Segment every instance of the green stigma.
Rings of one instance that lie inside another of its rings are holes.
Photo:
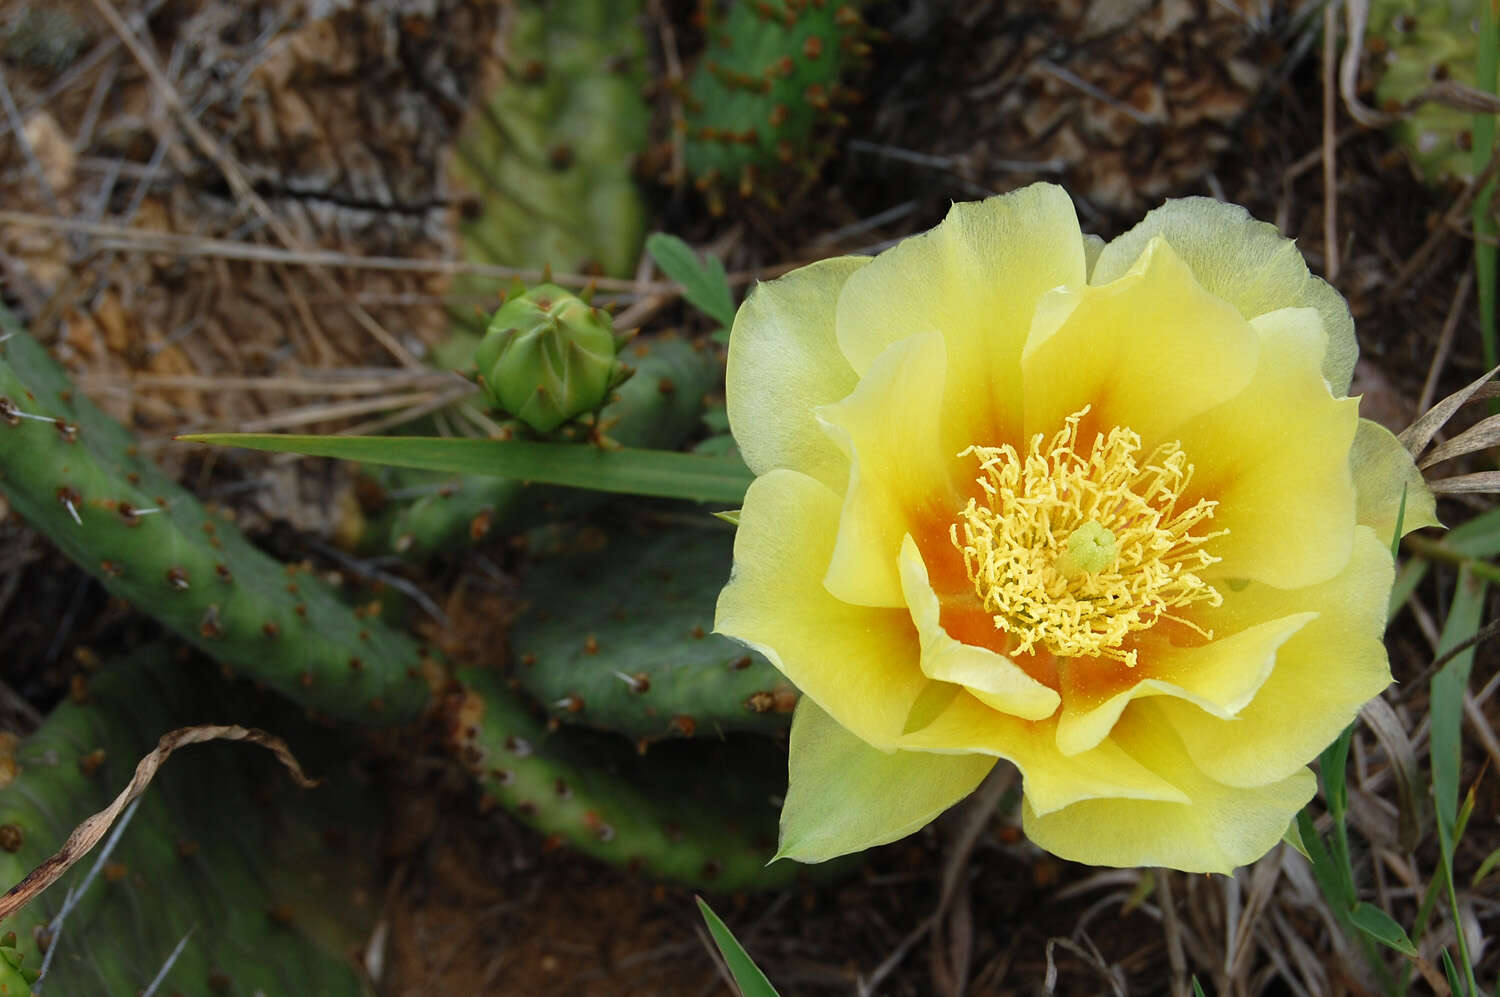
[[[1092,519],[1080,526],[1068,536],[1059,555],[1054,563],[1056,570],[1064,577],[1070,580],[1105,569],[1115,562],[1118,552],[1116,536],[1107,528]]]

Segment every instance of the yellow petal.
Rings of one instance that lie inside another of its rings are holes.
[[[1028,722],[992,709],[964,691],[928,725],[905,735],[898,744],[907,749],[953,753],[981,753],[1008,759],[1022,771],[1025,797],[1035,812],[1046,813],[1096,796],[1185,801],[1186,797],[1172,784],[1140,764],[1109,738],[1093,749],[1068,758],[1056,749],[1056,719]]]
[[[833,308],[847,279],[871,261],[863,257],[843,257],[817,262],[754,288],[738,311],[731,334],[726,377],[726,405],[734,436],[747,465],[758,474],[779,467],[802,471],[841,491],[847,474],[847,459],[815,422],[813,408],[843,397],[854,388],[858,378],[837,346]]]
[[[900,555],[901,582],[911,617],[921,640],[921,669],[931,679],[962,685],[979,700],[995,710],[1029,720],[1039,720],[1053,715],[1060,701],[1057,693],[1031,677],[1012,661],[990,649],[962,643],[949,636],[941,626],[939,600],[930,583],[926,567],[914,540],[908,535],[903,540]]]
[[[1122,424],[1142,435],[1148,448],[1174,437],[1168,434],[1186,420],[1240,392],[1255,369],[1258,340],[1248,324],[1231,307],[1204,291],[1165,241],[1152,241],[1134,269],[1108,286],[1083,288],[1071,313],[1049,336],[1042,326],[1027,343],[1022,361],[1026,434],[1055,432],[1069,415],[1091,405],[1091,423],[1106,429]]]
[[[1329,341],[1320,367],[1335,396],[1347,394],[1358,350],[1349,308],[1337,291],[1320,278],[1312,276],[1294,242],[1280,234],[1273,225],[1253,219],[1244,208],[1206,198],[1196,197],[1170,201],[1149,213],[1138,225],[1106,246],[1091,272],[1091,282],[1100,284],[1115,280],[1130,270],[1153,237],[1164,236],[1206,290],[1232,304],[1245,319],[1288,307],[1309,307],[1318,310]]]
[[[942,336],[925,332],[892,345],[867,369],[856,389],[843,401],[817,409],[819,423],[847,454],[850,469],[836,545],[824,584],[835,597],[864,606],[905,607],[897,562],[902,540],[918,517],[949,519],[948,511],[962,504],[948,479],[959,447],[940,441],[938,423],[946,361]]]
[[[949,375],[944,410],[947,432],[973,442],[983,434],[999,438],[1018,429],[1020,412],[1020,356],[1039,298],[1058,285],[1082,285],[1085,278],[1085,247],[1070,198],[1060,187],[1038,184],[980,202],[955,204],[943,222],[928,233],[904,240],[846,282],[837,306],[838,341],[850,363],[862,374],[888,346],[919,332],[938,331],[946,339]]]
[[[1104,866],[1162,866],[1190,872],[1229,873],[1237,867],[1257,860],[1278,843],[1295,813],[1311,799],[1317,784],[1311,772],[1304,768],[1276,782],[1251,788],[1234,788],[1215,781],[1194,764],[1157,709],[1165,700],[1136,702],[1116,726],[1113,739],[1140,764],[1170,781],[1184,794],[1181,802],[1102,798],[1086,800],[1043,814],[1025,801],[1022,824],[1028,837],[1041,848],[1070,860]]]
[[[1312,609],[1320,615],[1279,648],[1274,669],[1254,697],[1233,719],[1219,719],[1186,704],[1161,701],[1162,714],[1173,724],[1197,765],[1216,779],[1232,785],[1263,785],[1286,777],[1316,756],[1357,714],[1362,705],[1391,682],[1382,636],[1393,572],[1389,550],[1371,528],[1358,527],[1348,565],[1333,579],[1307,588],[1286,590],[1255,583],[1238,592],[1226,591],[1224,606],[1201,614],[1205,625],[1230,629],[1256,619],[1272,619]]]
[[[1332,397],[1320,372],[1325,337],[1316,311],[1298,308],[1264,314],[1250,323],[1261,339],[1260,359],[1251,382],[1242,393],[1181,428],[1179,439],[1195,468],[1191,491],[1220,501],[1210,526],[1229,531],[1206,548],[1224,561],[1203,572],[1207,578],[1248,578],[1285,588],[1308,585],[1333,576],[1348,559],[1354,521],[1355,495],[1348,455],[1358,421],[1356,399]]]
[[[978,755],[942,755],[909,751],[881,752],[851,734],[805,697],[797,705],[790,737],[789,786],[781,816],[780,846],[777,857],[812,863],[890,842],[916,831],[976,788],[996,762],[993,757]]]
[[[1133,685],[1096,704],[1072,695],[1065,681],[1063,707],[1058,723],[1057,746],[1064,755],[1075,755],[1093,748],[1108,736],[1128,704],[1135,699],[1157,696],[1171,696],[1211,715],[1228,719],[1245,706],[1273,671],[1279,647],[1318,615],[1308,611],[1263,623],[1193,648],[1167,648],[1144,651],[1135,671],[1141,676]],[[1073,661],[1066,671],[1094,666],[1119,667],[1115,662]]]
[[[1434,498],[1407,451],[1389,430],[1369,420],[1361,418],[1349,457],[1357,498],[1356,518],[1359,523],[1374,528],[1378,537],[1389,547],[1392,541],[1399,513],[1404,535],[1420,527],[1441,525],[1436,515]],[[1405,512],[1400,514],[1404,494]]]
[[[907,611],[858,607],[834,599],[821,584],[831,553],[839,512],[839,497],[826,486],[796,471],[773,470],[755,479],[746,495],[735,542],[733,572],[717,603],[716,630],[758,649],[797,687],[856,735],[881,748],[895,745],[919,692],[930,682],[919,669],[919,643]]]

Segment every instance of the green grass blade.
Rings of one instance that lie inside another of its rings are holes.
[[[1399,553],[1407,504],[1407,489],[1404,484],[1401,496],[1391,543],[1391,551],[1393,560],[1397,558]]]
[[[1460,979],[1455,966],[1448,951],[1445,947],[1441,952],[1441,960],[1445,975],[1451,992],[1455,997],[1468,993]]]
[[[664,273],[684,287],[684,298],[726,328],[732,326],[736,309],[723,264],[710,253],[701,261],[689,245],[678,237],[663,233],[653,233],[646,241],[646,249]]]
[[[647,496],[740,506],[753,475],[737,456],[706,456],[668,451],[626,449],[606,450],[586,444],[451,438],[373,437],[257,434],[196,434],[177,437],[184,441],[333,458],[453,473],[506,477],[529,482]]]
[[[1417,587],[1426,576],[1430,568],[1430,562],[1418,557],[1410,559],[1398,570],[1388,604],[1387,622],[1392,621],[1405,606]]]
[[[1359,902],[1350,913],[1350,919],[1354,926],[1375,940],[1409,957],[1417,957],[1418,951],[1401,925],[1382,909],[1368,902]]]
[[[731,973],[743,997],[780,997],[764,974],[754,963],[730,931],[701,897],[694,897],[711,934]]]
[[[1497,848],[1485,857],[1474,874],[1470,886],[1476,887],[1487,877],[1500,862],[1500,848]]]
[[[1432,678],[1430,702],[1431,723],[1430,744],[1434,796],[1439,827],[1451,836],[1458,811],[1463,703],[1474,658],[1474,650],[1470,648],[1455,656]],[[1438,645],[1439,654],[1472,637],[1480,628],[1487,585],[1465,568],[1460,571],[1457,588]]]
[[[1459,959],[1469,988],[1454,993],[1478,993],[1459,916],[1452,862],[1459,834],[1459,784],[1461,776],[1461,744],[1464,696],[1467,689],[1474,656],[1472,647],[1450,660],[1432,679],[1430,699],[1430,753],[1439,847],[1440,868],[1455,926]],[[1481,624],[1487,585],[1466,567],[1461,570],[1449,614],[1440,637],[1438,649],[1440,654],[1473,636]]]
[[[1194,997],[1206,997],[1204,990],[1195,974],[1191,979],[1191,983]]]

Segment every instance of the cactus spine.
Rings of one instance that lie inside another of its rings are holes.
[[[224,663],[325,714],[366,723],[402,722],[412,718],[427,702],[428,688],[420,673],[421,657],[413,641],[373,618],[361,618],[318,577],[288,569],[258,550],[228,521],[209,514],[197,500],[139,454],[130,433],[70,387],[60,367],[0,309],[0,472],[0,486],[17,510],[111,592],[150,611],[169,628]]]

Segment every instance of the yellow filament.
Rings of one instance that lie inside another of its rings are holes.
[[[1064,657],[1105,657],[1135,666],[1135,651],[1120,648],[1128,634],[1150,628],[1165,618],[1179,621],[1208,638],[1212,634],[1172,612],[1197,603],[1219,606],[1223,597],[1196,573],[1219,560],[1202,547],[1206,542],[1227,532],[1192,532],[1212,518],[1217,502],[1203,499],[1186,508],[1177,507],[1194,470],[1177,442],[1164,444],[1140,459],[1140,435],[1122,426],[1096,436],[1088,453],[1080,453],[1076,434],[1087,408],[1068,417],[1064,428],[1049,439],[1042,433],[1032,438],[1024,459],[1010,446],[968,448],[958,455],[978,457],[983,501],[971,499],[950,528],[950,538],[962,554],[969,579],[997,628],[1012,636],[1012,653],[1026,654],[1040,647]]]

